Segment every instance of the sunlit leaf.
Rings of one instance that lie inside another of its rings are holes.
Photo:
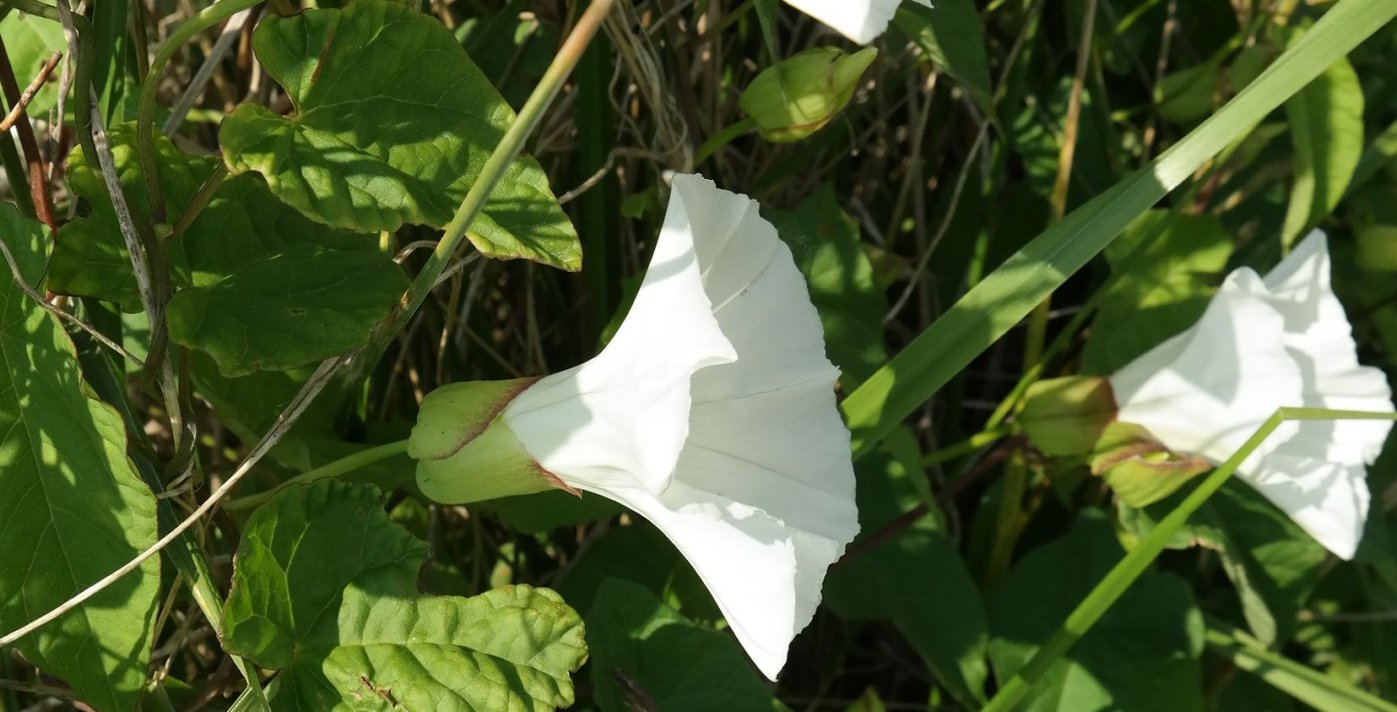
[[[7,270],[0,282],[3,323],[0,327],[0,434],[0,580],[0,630],[9,632],[57,606],[121,566],[155,542],[157,534],[156,499],[126,458],[127,436],[117,411],[85,394],[72,342],[56,322],[17,287]],[[159,559],[152,559],[81,606],[19,641],[17,648],[34,664],[69,683],[78,696],[99,710],[135,710],[145,680],[160,589]],[[44,269],[48,232],[7,205],[0,207],[0,236],[14,255],[25,278],[35,285]]]
[[[209,203],[182,235],[164,242],[174,288],[209,286],[239,269],[299,245],[309,245],[337,251],[377,254],[377,236],[357,234],[315,223],[277,201],[258,176],[231,176],[215,191]],[[95,297],[120,304],[129,312],[140,308],[136,284],[114,209],[101,176],[93,171],[78,149],[68,160],[68,179],[74,193],[86,200],[91,214],[66,223],[60,230],[49,273],[50,288],[61,293]],[[182,214],[203,182],[214,172],[217,159],[181,153],[164,136],[156,136],[155,144],[160,166],[160,177],[172,222]],[[136,220],[149,220],[149,209],[135,151],[135,130],[129,123],[109,132],[117,173]]]
[[[416,575],[426,556],[427,546],[387,519],[376,487],[329,481],[288,489],[258,510],[248,522],[235,561],[233,587],[225,608],[224,646],[263,666],[281,670],[273,691],[273,710],[423,709],[459,711],[491,709],[548,710],[573,703],[571,675],[587,657],[581,619],[553,591],[520,585],[493,590],[471,598],[423,596],[416,588]]]
[[[264,69],[285,87],[297,110],[287,117],[252,103],[242,106],[224,118],[219,135],[224,158],[234,173],[261,172],[277,197],[319,222],[359,231],[395,230],[403,224],[446,225],[515,115],[453,37],[436,19],[403,5],[382,0],[357,0],[340,9],[321,9],[262,20],[252,42]],[[512,163],[467,235],[487,257],[524,258],[574,271],[580,268],[581,256],[575,232],[553,195],[546,176],[536,160],[524,156]]]

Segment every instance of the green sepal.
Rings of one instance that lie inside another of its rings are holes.
[[[1121,501],[1130,506],[1140,508],[1167,497],[1181,487],[1189,480],[1213,469],[1213,465],[1202,458],[1172,453],[1140,426],[1131,423],[1115,422],[1107,426],[1090,461],[1092,472],[1102,477]]]
[[[557,489],[576,492],[536,462],[501,416],[507,404],[538,379],[523,379],[456,383],[436,389],[424,399],[409,439],[408,455],[418,461],[416,476],[418,485],[425,496],[442,503],[459,504]]]
[[[1039,451],[1051,456],[1085,455],[1096,451],[1098,442],[1116,417],[1117,407],[1109,381],[1105,377],[1075,376],[1039,381],[1033,384],[1026,393],[1024,409],[1016,420]]]
[[[740,106],[756,124],[762,136],[772,142],[785,143],[803,140],[828,124],[851,100],[860,77],[877,56],[877,49],[869,47],[852,54],[830,47],[816,47],[792,56],[764,70],[753,79],[739,99]]]

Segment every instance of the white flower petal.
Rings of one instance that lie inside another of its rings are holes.
[[[568,484],[619,501],[656,525],[673,541],[706,583],[739,640],[765,675],[774,679],[784,663],[791,639],[810,622],[819,601],[824,574],[858,532],[849,434],[838,413],[833,387],[839,373],[825,356],[822,327],[788,248],[749,198],[719,190],[701,176],[679,175],[674,180],[669,212],[647,275],[630,314],[603,354],[581,366],[538,382],[505,409],[505,420],[537,462]]]
[[[654,494],[667,487],[688,431],[691,376],[706,366],[734,360],[738,356],[719,327],[702,286],[701,266],[694,249],[694,235],[700,234],[725,242],[749,201],[734,201],[732,194],[703,193],[684,195],[677,188],[649,266],[631,311],[603,353],[582,365],[544,378],[516,398],[506,409],[507,420],[539,463],[551,471],[585,477],[620,471],[638,479]]]
[[[1286,318],[1285,342],[1290,355],[1302,369],[1304,382],[1303,405],[1307,407],[1393,412],[1392,391],[1382,370],[1358,364],[1356,344],[1342,306],[1332,291],[1330,261],[1325,234],[1315,229],[1264,280],[1271,293],[1270,301]],[[1344,464],[1362,464],[1374,462],[1394,424],[1390,421],[1367,420],[1302,422],[1298,439],[1309,443],[1306,455]]]
[[[1121,420],[1142,425],[1172,450],[1202,456],[1217,464],[1228,458],[1266,417],[1282,406],[1393,412],[1392,392],[1382,371],[1359,365],[1349,322],[1332,288],[1326,237],[1316,230],[1263,279],[1247,268],[1232,272],[1198,324],[1147,353],[1112,376]],[[1375,460],[1394,424],[1388,420],[1293,421],[1282,426],[1242,464],[1237,473],[1336,555],[1352,557],[1364,528],[1369,498],[1364,465]]]
[[[1344,559],[1351,559],[1359,544],[1368,512],[1370,495],[1366,480],[1366,468],[1362,465],[1348,465],[1294,456],[1279,452],[1266,457],[1258,469],[1238,473],[1239,477],[1254,487],[1325,548]]]
[[[1284,321],[1280,313],[1252,291],[1261,281],[1251,270],[1240,270],[1231,275],[1208,306],[1202,318],[1193,327],[1155,347],[1110,377],[1118,408],[1118,420],[1141,425],[1172,450],[1199,455],[1217,463],[1229,458],[1278,407],[1301,403],[1301,372],[1282,344]],[[1294,424],[1285,424],[1267,443],[1277,443],[1295,430]],[[1264,445],[1249,462],[1264,452]]]
[[[807,14],[859,44],[867,44],[883,33],[896,12],[901,0],[785,0],[786,3]],[[930,8],[930,0],[913,0]]]

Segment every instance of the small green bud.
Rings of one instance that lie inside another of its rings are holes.
[[[418,461],[416,480],[423,494],[437,502],[458,504],[556,489],[573,490],[551,473],[543,469],[527,451],[502,417],[504,410],[513,399],[538,379],[527,378],[505,381],[462,382],[438,388],[424,399],[408,442],[408,455]]]
[[[762,136],[771,142],[784,143],[802,140],[819,130],[832,120],[851,100],[859,79],[877,55],[877,49],[868,47],[851,55],[832,47],[821,47],[804,51],[763,70],[750,84],[739,99],[740,106],[755,122]]]
[[[1146,506],[1173,493],[1189,480],[1212,469],[1214,465],[1200,457],[1178,455],[1169,451],[1143,428],[1131,423],[1116,422],[1109,425],[1099,441],[1090,462],[1093,473],[1102,477],[1124,504],[1139,508]]]
[[[1017,420],[1035,446],[1044,453],[1051,456],[1085,455],[1094,452],[1098,440],[1116,416],[1117,408],[1109,381],[1105,378],[1077,376],[1039,381],[1031,386],[1026,395],[1024,408]]]

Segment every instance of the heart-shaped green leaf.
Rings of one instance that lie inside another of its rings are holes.
[[[377,488],[331,480],[289,489],[259,509],[248,522],[236,557],[233,585],[225,610],[224,646],[265,667],[282,669],[273,688],[273,710],[420,709],[451,711],[498,709],[543,711],[570,705],[574,699],[570,676],[586,659],[582,620],[554,591],[523,586],[504,587],[471,598],[423,596],[414,584],[428,548],[385,515]]]
[[[516,115],[447,29],[430,16],[386,0],[355,0],[341,9],[324,9],[265,19],[254,33],[253,48],[266,71],[284,86],[297,111],[284,117],[258,105],[243,105],[226,117],[219,132],[224,158],[232,172],[261,172],[277,197],[319,222],[360,231],[394,230],[406,223],[444,227]],[[580,270],[581,256],[576,233],[551,191],[546,174],[535,160],[523,156],[512,163],[467,235],[475,246],[490,258],[525,258],[572,271]]]
[[[285,370],[333,356],[360,344],[406,290],[409,282],[397,265],[381,254],[333,251],[302,244],[286,252],[248,265],[212,285],[182,290],[168,302],[169,333],[176,342],[210,353],[224,375],[234,377],[262,370]]]
[[[0,280],[0,362],[0,564],[0,631],[10,632],[63,602],[127,562],[156,540],[156,500],[126,457],[126,434],[119,414],[109,406],[86,396],[73,344],[52,317],[20,290],[7,273]],[[151,637],[160,589],[159,559],[152,559],[81,606],[19,641],[16,647],[36,666],[65,680],[82,700],[99,710],[137,710],[150,655]],[[35,284],[44,270],[47,233],[37,222],[21,217],[11,205],[0,206],[0,233],[26,279]]]

